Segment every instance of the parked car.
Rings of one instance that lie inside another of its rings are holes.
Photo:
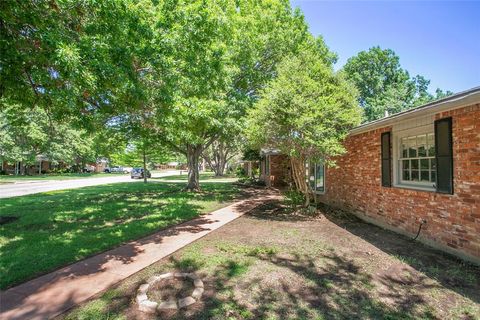
[[[91,173],[95,172],[95,166],[91,165],[87,165],[83,168],[82,172],[87,173]]]
[[[124,173],[126,174],[131,172],[132,170],[132,168],[130,167],[112,166],[114,167],[108,167],[104,169],[104,172],[107,173]]]
[[[144,169],[142,168],[133,168],[131,171],[131,179],[139,178],[138,179],[144,178]],[[149,170],[146,170],[146,174],[147,178],[151,178],[151,174]]]

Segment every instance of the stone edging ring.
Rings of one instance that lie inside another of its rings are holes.
[[[204,285],[201,279],[195,273],[170,273],[172,272],[159,275],[155,275],[148,279],[147,283],[140,285],[136,298],[140,311],[148,313],[154,313],[157,311],[168,309],[177,309],[186,307],[194,303],[201,298],[204,291]],[[193,291],[191,295],[183,298],[175,299],[170,299],[167,301],[162,301],[159,303],[149,300],[147,296],[147,292],[150,286],[159,281],[165,279],[170,279],[173,278],[180,278],[184,279],[188,278],[193,280],[195,289]]]

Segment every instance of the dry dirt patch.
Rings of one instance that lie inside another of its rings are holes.
[[[88,303],[73,311],[67,318],[96,318],[107,315],[132,319],[152,319],[156,317],[138,313],[132,294],[137,286],[153,274],[175,270],[179,272],[195,272],[204,280],[205,292],[200,301],[184,310],[161,314],[161,318],[178,319],[402,319],[477,319],[480,312],[480,269],[399,235],[362,222],[347,213],[323,206],[315,215],[291,214],[282,203],[271,202],[232,222],[128,279],[105,295]],[[120,298],[124,303],[115,304]]]

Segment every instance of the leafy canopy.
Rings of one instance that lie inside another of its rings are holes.
[[[304,160],[329,160],[334,156],[341,154],[344,150],[342,143],[350,128],[359,123],[361,114],[356,101],[356,90],[340,75],[333,72],[332,66],[324,63],[320,58],[321,52],[305,51],[298,55],[289,57],[280,63],[278,70],[278,75],[261,94],[261,98],[249,114],[249,128],[248,133],[251,141],[260,146],[266,145],[279,149],[284,153],[296,158]]]
[[[372,121],[384,117],[386,113],[391,114],[396,113],[431,101],[452,94],[448,90],[445,94],[442,90],[437,89],[436,96],[434,96],[428,92],[430,81],[420,75],[411,78],[408,72],[400,66],[400,59],[392,49],[382,49],[379,47],[373,47],[366,51],[361,51],[355,56],[349,59],[343,69],[346,78],[353,82],[359,91],[359,103],[364,109],[364,121]]]

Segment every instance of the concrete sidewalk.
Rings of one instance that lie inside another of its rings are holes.
[[[0,293],[0,319],[51,319],[106,289],[120,281],[213,231],[249,211],[266,200],[279,197],[275,192],[266,191],[254,198],[243,200],[226,207],[173,227],[161,231],[145,238],[134,241],[120,247],[81,261],[7,290]]]

